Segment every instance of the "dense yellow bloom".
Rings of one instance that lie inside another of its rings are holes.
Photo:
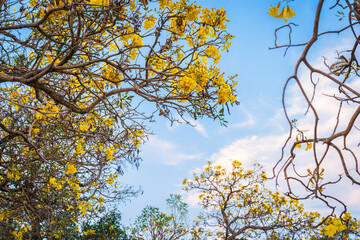
[[[153,28],[155,24],[155,20],[154,18],[152,19],[146,19],[144,22],[144,26],[143,26],[145,30],[147,30]]]
[[[91,229],[90,229],[84,232],[84,234],[85,236],[95,234],[95,230]]]
[[[90,0],[90,4],[99,5],[109,5],[109,0]]]
[[[131,39],[132,41],[132,45],[135,46],[141,46],[143,45],[142,41],[142,37],[139,36],[135,34],[133,34]]]
[[[84,123],[82,123],[82,125],[81,123],[79,127],[81,131],[88,131],[88,130],[90,126],[88,124]]]
[[[324,227],[324,235],[329,237],[333,237],[335,234],[344,230],[347,229],[346,225],[344,224],[343,223],[340,219],[336,218],[332,218],[332,223],[329,225]]]
[[[106,149],[105,153],[106,155],[108,160],[112,160],[116,157],[114,157],[114,153],[115,153],[117,152],[115,148],[113,147],[109,147],[107,148]]]
[[[199,15],[201,11],[200,12],[200,7],[195,5],[193,5],[189,7],[186,10],[186,14],[185,19],[189,21],[196,21],[198,19],[198,15]]]
[[[206,50],[205,48],[204,52],[207,56],[212,58],[214,59],[214,63],[217,64],[219,61],[221,57],[221,54],[220,54],[218,49],[214,46],[210,45],[212,46],[209,46]]]
[[[233,102],[237,99],[236,98],[232,93],[232,90],[228,84],[224,84],[217,92],[218,98],[218,104],[224,104],[229,101],[232,103]]]
[[[68,168],[68,169],[66,173],[67,175],[71,174],[75,174],[77,172],[77,168],[73,165],[71,164],[67,164]]]
[[[180,79],[178,85],[179,89],[183,92],[188,93],[194,90],[196,86],[196,80],[187,76],[184,76],[184,77]]]
[[[161,8],[163,8],[167,6],[169,7],[173,5],[172,0],[159,0],[160,9]]]
[[[49,180],[50,185],[51,185],[57,189],[57,190],[61,190],[62,188],[61,182],[60,184],[54,177],[51,177]]]

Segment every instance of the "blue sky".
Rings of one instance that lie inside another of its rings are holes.
[[[123,215],[124,223],[134,219],[146,205],[156,206],[165,210],[165,199],[172,193],[181,193],[181,183],[183,179],[191,177],[194,170],[201,168],[209,161],[215,162],[233,158],[251,165],[251,161],[256,160],[264,164],[267,169],[271,168],[280,155],[280,148],[288,129],[281,109],[281,95],[284,82],[293,72],[295,62],[302,52],[302,48],[290,49],[284,58],[284,50],[269,50],[274,44],[274,29],[284,24],[284,20],[271,18],[267,13],[270,4],[276,5],[276,1],[210,0],[197,1],[206,8],[225,8],[229,21],[228,26],[228,31],[235,36],[229,53],[224,53],[219,65],[221,70],[230,75],[238,74],[238,79],[237,93],[240,106],[231,107],[231,115],[227,115],[228,127],[221,127],[218,122],[208,119],[202,119],[194,123],[196,128],[185,124],[170,126],[169,122],[160,118],[154,123],[149,126],[155,133],[141,149],[141,156],[143,160],[138,170],[128,167],[122,180],[125,184],[142,187],[144,194],[124,204],[120,204],[119,208]],[[295,28],[293,37],[296,42],[302,42],[309,39],[317,1],[307,0],[298,0],[291,5],[297,13],[293,21],[300,25]],[[329,38],[325,41],[329,44],[330,54],[334,54],[331,44],[336,44],[340,41],[335,38]],[[334,24],[342,24],[337,22],[325,22],[336,13],[332,11],[323,19],[327,26]],[[321,48],[315,49],[314,54],[322,53],[328,46],[321,44]],[[188,196],[184,195],[184,199],[189,201]],[[356,213],[359,209],[351,208]],[[312,208],[319,207],[313,203]]]

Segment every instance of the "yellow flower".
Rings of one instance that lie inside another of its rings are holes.
[[[196,6],[190,6],[190,7],[186,9],[186,13],[187,13],[185,17],[186,20],[191,21],[196,21],[198,18],[198,16],[200,13],[201,12],[199,7],[195,5]]]
[[[90,0],[90,4],[99,5],[109,5],[109,1],[107,0]]]
[[[99,197],[98,200],[100,204],[100,206],[103,206],[104,202],[105,199],[103,197]]]
[[[78,205],[78,209],[82,212],[81,214],[82,216],[86,214],[87,212],[85,202],[85,204],[81,203]],[[93,234],[93,232],[91,232],[95,230],[90,230],[92,229],[89,230],[83,233],[86,235],[89,234]]]
[[[114,182],[114,178],[111,176],[109,176],[106,180],[106,182],[110,185],[112,185]]]
[[[324,232],[324,235],[329,237],[333,237],[336,233],[341,232],[347,228],[346,225],[344,225],[340,219],[334,218],[331,224],[323,228]]]
[[[229,85],[227,84],[223,84],[225,85],[221,86],[219,90],[217,91],[218,99],[217,103],[220,104],[224,104],[230,100],[233,102],[234,100],[232,93],[232,91]]]
[[[113,42],[109,44],[109,50],[112,51],[117,51],[118,49],[117,45]]]
[[[77,145],[76,148],[76,149],[75,153],[79,154],[83,154],[87,151],[83,150],[82,143],[84,143],[84,141],[82,140],[80,140]]]
[[[10,171],[8,171],[7,174],[7,178],[11,179],[14,178],[14,174]]]
[[[84,232],[84,234],[85,236],[93,234],[95,234],[95,230],[91,229],[90,229]]]
[[[33,128],[32,130],[35,135],[37,133],[41,131],[40,130],[39,128]]]
[[[172,6],[173,2],[172,4],[172,1],[166,0],[159,0],[160,9],[161,8],[165,8],[163,7],[170,6],[168,7]]]
[[[107,157],[107,159],[111,161],[112,160],[116,157],[113,156],[115,155],[113,154],[117,152],[115,148],[113,147],[110,147],[106,148],[105,154]]]
[[[77,172],[77,168],[73,165],[68,163],[68,165],[67,163],[68,169],[66,173],[67,175],[71,174],[75,174]]]
[[[273,17],[278,18],[279,15],[278,10],[279,12],[280,3],[280,1],[276,7],[275,7],[271,5],[270,6],[268,14]]]
[[[146,19],[144,22],[144,29],[147,30],[153,28],[155,24],[155,19],[151,19],[150,21],[150,19]]]
[[[84,123],[82,123],[82,125],[81,123],[79,127],[81,131],[88,131],[89,127],[90,128],[88,124]]]
[[[293,12],[292,7],[291,9],[288,5],[287,7],[282,9],[282,11],[279,16],[287,22],[286,18],[291,18],[295,16],[296,14],[297,13]]]
[[[204,52],[207,56],[212,58],[214,59],[214,63],[217,64],[219,61],[221,57],[221,56],[218,49],[214,46],[209,46],[208,48],[204,50]]]
[[[273,17],[277,18],[281,18],[282,19],[286,22],[288,21],[287,18],[291,18],[295,16],[296,14],[289,6],[282,8],[282,10],[280,14],[279,13],[280,1],[275,7],[271,5],[270,6],[268,14]]]
[[[141,37],[137,35],[133,34],[131,39],[132,41],[132,45],[135,46],[139,46],[143,45],[142,41],[142,37]]]
[[[63,187],[62,186],[59,182],[58,183],[54,177],[52,177],[49,179],[50,185],[51,185],[59,190]]]
[[[55,185],[56,183],[56,179],[52,177],[51,177],[49,181],[51,185]]]
[[[193,91],[196,86],[196,80],[187,76],[185,76],[179,80],[178,86],[180,90],[186,93]]]

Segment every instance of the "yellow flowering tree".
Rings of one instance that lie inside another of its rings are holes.
[[[103,209],[106,201],[123,199],[136,195],[137,191],[121,183],[120,178],[126,164],[139,165],[138,148],[144,141],[149,131],[145,124],[158,114],[172,121],[206,116],[224,121],[222,110],[225,105],[236,102],[234,77],[228,77],[216,66],[223,51],[227,51],[233,36],[226,32],[227,18],[223,9],[208,9],[187,0],[170,1],[119,0],[6,0],[0,2],[0,150],[0,233],[19,239],[26,237],[33,239],[52,238],[68,239],[72,232],[78,231],[78,222],[94,216]]]
[[[315,8],[311,17],[312,29],[306,40],[297,43],[291,34],[296,32],[295,24],[289,23],[275,30],[275,43],[273,49],[283,49],[287,51],[294,48],[299,53],[299,57],[294,64],[294,73],[286,80],[283,91],[283,107],[289,126],[289,136],[283,147],[284,151],[274,170],[279,180],[285,178],[289,193],[304,199],[316,198],[332,209],[332,214],[347,212],[346,196],[329,191],[333,186],[351,183],[351,188],[360,186],[359,157],[359,135],[358,119],[360,112],[359,100],[360,95],[359,82],[359,71],[358,50],[359,39],[356,27],[360,21],[360,0],[351,1],[345,0],[336,1],[332,5],[323,0],[314,2]],[[286,20],[295,14],[288,4],[293,4],[296,10],[296,4],[302,1],[273,1],[275,6],[270,6],[269,15]],[[296,108],[301,108],[301,113],[293,108],[288,93],[296,91],[299,95],[299,100],[296,104]],[[346,39],[347,44],[338,44]],[[296,186],[304,186],[300,191]],[[309,150],[305,155],[302,149]],[[325,61],[318,61],[319,57]],[[332,42],[327,41],[332,37]],[[333,33],[337,33],[336,37]]]
[[[186,191],[191,191],[192,194],[198,194],[199,198],[199,205],[203,208],[203,212],[199,215],[194,233],[195,239],[310,239],[315,239],[338,236],[344,236],[350,232],[356,237],[359,233],[359,222],[347,214],[347,219],[353,219],[353,224],[344,225],[339,218],[323,219],[319,213],[306,211],[304,210],[304,206],[297,200],[286,197],[277,192],[272,192],[264,187],[266,177],[259,164],[254,163],[254,168],[250,170],[245,170],[239,161],[233,160],[231,169],[209,163],[204,170],[194,175],[193,179],[185,179],[183,182]],[[321,228],[317,226],[320,222],[325,222],[325,227]]]

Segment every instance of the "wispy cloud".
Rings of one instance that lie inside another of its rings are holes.
[[[207,138],[208,136],[208,134],[204,126],[197,121],[192,119],[189,120],[189,121],[191,125],[193,125],[196,131],[197,131],[205,137]]]
[[[244,138],[240,138],[235,141],[230,145],[223,148],[218,152],[213,154],[211,157],[211,161],[217,164],[224,166],[231,166],[231,160],[237,160],[243,163],[247,167],[251,168],[254,161],[256,161],[260,163],[270,171],[273,162],[281,156],[279,150],[286,138],[286,134],[281,136],[255,136]]]
[[[156,158],[149,158],[158,163],[166,165],[176,165],[181,164],[187,161],[201,158],[203,154],[196,153],[198,154],[189,154],[185,153],[173,142],[161,139],[156,136],[150,136],[148,141],[142,149],[143,151],[143,155],[145,156],[147,155],[156,156]]]
[[[245,116],[245,118],[246,120],[236,123],[232,124],[229,125],[229,129],[240,128],[247,128],[255,125],[256,123],[253,116],[250,111],[244,108],[241,108],[241,110]]]

